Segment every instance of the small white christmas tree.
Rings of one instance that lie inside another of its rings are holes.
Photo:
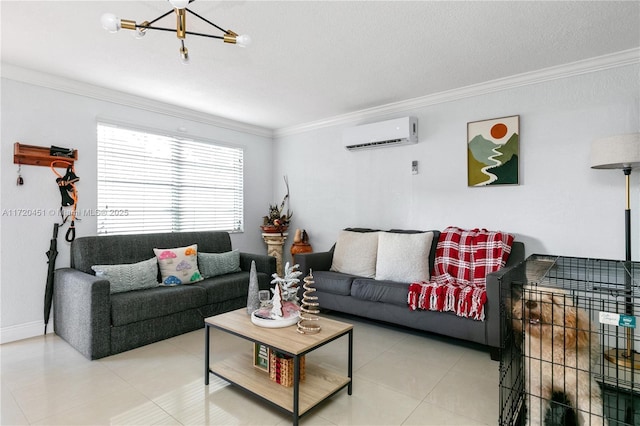
[[[271,309],[272,316],[283,317],[284,313],[283,314],[283,309],[282,290],[280,285],[277,283],[274,289],[273,288],[274,294],[272,301],[272,311]]]
[[[283,300],[286,301],[298,302],[299,299],[297,295],[298,289],[298,283],[301,281],[297,278],[303,274],[296,269],[300,266],[296,264],[292,266],[287,262],[284,269],[284,277],[282,278],[275,273],[272,275],[273,279],[270,283],[277,284],[281,287]],[[274,291],[274,297],[275,295],[275,288]]]

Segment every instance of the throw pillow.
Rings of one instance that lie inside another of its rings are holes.
[[[154,252],[158,261],[163,285],[171,286],[191,283],[201,281],[203,278],[198,269],[197,260],[197,244],[180,248],[162,249],[154,248]]]
[[[116,293],[155,287],[159,285],[157,278],[158,272],[158,265],[155,257],[148,260],[131,264],[109,265],[93,265],[91,268],[97,277],[103,278],[110,281],[110,293]]]
[[[378,238],[379,232],[366,232],[366,233],[347,231],[340,231],[335,247],[332,262],[331,271],[338,272],[371,278],[375,277],[376,273],[376,260],[378,244]]]
[[[200,252],[197,256],[198,260],[198,265],[201,273],[204,278],[209,278],[235,272],[240,272],[240,254],[238,250],[233,250],[229,252],[219,253],[204,253]]]
[[[410,283],[425,281],[429,281],[430,277],[429,264],[429,256],[434,234],[430,232],[406,234],[383,232],[379,236],[377,263],[376,264],[376,279]]]

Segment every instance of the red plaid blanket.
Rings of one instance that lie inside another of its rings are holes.
[[[436,256],[433,276],[430,282],[412,283],[409,287],[408,304],[411,310],[422,309],[441,311],[453,311],[459,316],[481,320],[485,319],[484,308],[486,301],[486,275],[499,269],[506,264],[514,237],[508,233],[489,231],[482,229],[465,230],[455,227],[448,227],[441,234],[436,247]]]

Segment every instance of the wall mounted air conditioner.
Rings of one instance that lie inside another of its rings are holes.
[[[413,117],[405,117],[374,123],[361,125],[344,129],[343,134],[343,142],[346,149],[351,151],[375,148],[410,144],[414,144],[418,142],[417,127],[417,118]]]

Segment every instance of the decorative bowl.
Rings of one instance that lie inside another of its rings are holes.
[[[299,318],[299,314],[297,311],[295,314],[288,317],[277,318],[272,318],[268,319],[261,317],[255,315],[261,309],[259,309],[251,313],[251,320],[253,324],[261,327],[268,328],[279,328],[288,327],[297,324]]]
[[[278,226],[274,225],[262,225],[261,228],[264,233],[282,233],[287,231],[288,229],[288,225],[282,225]]]

